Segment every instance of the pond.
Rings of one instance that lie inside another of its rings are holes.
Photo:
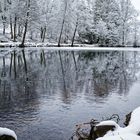
[[[122,126],[126,115],[136,107],[140,106],[140,93],[139,89],[140,85],[140,52],[104,51],[58,51],[38,48],[30,49],[0,49],[0,126],[10,128],[14,130],[18,136],[18,140],[60,140],[68,140],[74,132],[76,124],[89,121],[93,118],[100,120],[109,117],[113,114],[119,114],[121,119],[120,124]]]

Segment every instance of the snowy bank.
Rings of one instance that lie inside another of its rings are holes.
[[[7,128],[1,128],[0,126],[0,139],[4,140],[17,140],[17,137],[14,131]],[[12,138],[11,139],[11,137],[12,137]],[[8,138],[9,138],[10,139],[8,139]]]
[[[110,47],[112,46],[108,47],[99,47],[99,45],[97,44],[87,45],[89,44],[75,44],[72,48],[71,44],[61,44],[61,45],[59,48],[57,44],[53,43],[40,43],[28,42],[26,43],[25,44],[25,48],[34,49],[32,48],[37,49],[38,49],[42,48],[40,49],[55,50],[71,51],[140,51],[140,48],[134,48],[133,46],[121,47],[112,47],[114,46]],[[19,42],[9,42],[7,43],[0,43],[0,48],[8,48],[10,47],[17,48],[19,47],[21,43]]]
[[[132,52],[136,51],[140,51],[140,48],[120,48],[106,47],[101,48],[101,47],[86,46],[80,47],[81,46],[77,47],[67,47],[69,46],[61,47],[54,47],[56,46],[50,47],[51,46],[47,47],[27,47],[28,50],[28,48],[31,49],[41,49],[39,48],[47,50],[60,51],[128,51]]]
[[[129,120],[128,125],[127,127],[120,127],[116,122],[112,120],[108,120],[99,122],[96,121],[95,123],[93,122],[91,122],[87,124],[79,125],[77,130],[76,133],[76,137],[75,135],[74,140],[77,140],[77,138],[81,138],[87,140],[85,139],[94,140],[140,140],[140,122],[139,118],[140,114],[140,107],[138,107],[132,113],[128,114],[131,115]]]
[[[126,134],[119,135],[113,136],[111,136],[99,138],[96,140],[140,140],[140,136],[138,136],[134,134],[128,134],[130,133]]]
[[[96,139],[99,140],[120,140],[118,139],[123,140],[140,140],[140,136],[138,136],[140,132],[140,119],[139,121],[140,117],[139,119],[140,113],[140,107],[136,108],[131,114],[131,118],[128,126],[123,128],[116,124],[115,122],[111,121],[107,121],[99,123],[97,126],[112,125],[114,125],[116,129],[115,128],[113,132],[112,130],[107,132],[104,136],[103,138]]]

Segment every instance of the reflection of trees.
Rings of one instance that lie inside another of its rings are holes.
[[[118,52],[109,52],[105,53],[101,52],[103,53],[91,53],[88,55],[83,54],[84,58],[88,58],[88,61],[92,61],[93,69],[93,82],[94,92],[95,96],[103,97],[103,98],[109,95],[109,93],[114,92],[112,91],[117,92],[120,94],[126,94],[128,91],[130,87],[130,85],[134,79],[134,75],[133,77],[134,72],[133,69],[130,69],[130,65],[135,65],[134,61],[133,63],[131,62],[133,58],[129,58],[132,57],[132,53]]]
[[[76,81],[76,59],[73,53],[69,52],[63,52],[57,51],[59,52],[47,53],[46,54],[46,66],[45,70],[42,66],[42,69],[40,69],[42,72],[40,76],[40,81],[44,81],[43,84],[44,85],[43,88],[44,92],[47,92],[47,94],[57,94],[61,93],[62,97],[62,99],[65,103],[68,102],[71,97],[71,91],[72,93],[74,89],[75,91]],[[40,84],[41,86],[41,83]]]
[[[111,93],[116,92],[120,94],[125,94],[128,92],[130,84],[132,83],[135,77],[137,66],[138,59],[136,54],[121,52],[94,52],[90,53],[72,52],[60,51],[56,52],[52,51],[48,52],[44,50],[34,51],[36,50],[26,52],[23,50],[18,51],[14,51],[8,56],[4,57],[0,59],[2,64],[0,70],[0,102],[1,108],[9,104],[14,111],[15,106],[20,109],[20,108],[30,104],[32,101],[36,104],[38,101],[38,96],[41,96],[41,94],[45,94],[48,96],[59,96],[64,103],[70,103],[75,98],[79,96],[78,94],[85,94],[87,98],[93,100],[95,95],[97,99],[100,97],[105,98]]]
[[[9,120],[10,118],[9,114],[10,115],[12,114],[16,116],[16,113],[19,113],[19,115],[24,115],[22,116],[25,120],[25,118],[29,118],[33,115],[31,114],[36,111],[38,102],[38,97],[36,91],[36,78],[33,74],[30,78],[27,73],[27,66],[25,69],[26,58],[23,57],[26,57],[24,50],[21,51],[17,51],[11,52],[11,54],[7,56],[3,57],[3,65],[1,65],[0,70],[0,104],[1,120],[6,114],[9,116]],[[11,118],[12,119],[18,120],[18,118],[14,117],[16,118]],[[3,122],[4,123],[0,125],[2,125],[5,123]],[[0,59],[1,61],[1,57]]]

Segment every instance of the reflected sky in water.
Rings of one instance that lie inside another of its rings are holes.
[[[105,52],[93,52],[79,51],[75,52],[65,51],[48,51],[44,49],[28,49],[23,50],[19,49],[10,51],[6,49],[1,49],[0,62],[0,126],[4,127],[8,127],[16,131],[19,140],[23,140],[27,139],[34,140],[40,140],[44,139],[53,140],[67,140],[73,133],[75,125],[82,122],[86,122],[93,118],[100,119],[108,117],[115,113],[120,115],[121,120],[119,125],[122,125],[124,120],[124,116],[136,107],[140,105],[139,99],[140,97],[139,89],[140,85],[140,52],[119,52],[115,51]]]

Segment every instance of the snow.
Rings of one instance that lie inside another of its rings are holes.
[[[140,140],[140,136],[138,136],[134,134],[122,134],[124,135],[119,135],[106,137],[99,138],[96,140]]]
[[[136,51],[140,51],[140,48],[134,48],[136,49],[132,48],[113,48],[109,47],[111,48],[106,47],[102,48],[98,47],[88,47],[84,46],[86,47],[29,47],[27,48],[32,48],[36,49],[40,48],[48,50],[57,50],[55,51],[59,50],[62,51],[60,50],[65,51],[128,51],[132,52]]]
[[[12,136],[12,137],[16,139],[14,140],[17,140],[17,137],[14,131],[7,128],[1,128],[0,126],[0,136],[5,135]]]
[[[96,125],[97,126],[104,126],[105,125],[112,126],[112,125],[116,127],[117,128],[119,128],[119,125],[115,122],[110,120],[108,121],[103,121]]]
[[[139,107],[135,109],[132,113],[129,125],[127,127],[123,128],[121,127],[113,121],[105,121],[98,124],[97,126],[106,125],[113,125],[117,128],[116,129],[115,131],[111,131],[107,132],[107,133],[104,137],[96,139],[99,140],[140,140],[140,136],[138,136],[138,134],[140,131],[140,123],[139,119],[140,113],[140,107]]]
[[[25,44],[26,48],[40,48],[50,50],[60,50],[75,51],[140,51],[140,48],[126,47],[121,47],[123,48],[119,47],[120,48],[116,47],[99,47],[98,44],[89,45],[85,44],[75,44],[74,47],[71,47],[71,44],[61,44],[61,47],[58,47],[58,44],[54,43],[40,43],[30,42],[26,42]],[[4,46],[4,48],[8,48],[11,47],[15,48],[19,46],[22,43],[20,42],[8,42],[6,43],[0,43],[0,46]]]
[[[140,128],[140,119],[139,121],[140,117],[139,119],[140,113],[140,107],[139,107],[137,108],[133,111],[131,115],[131,119],[129,124],[131,125],[134,124],[139,125]]]
[[[40,49],[50,50],[59,51],[57,50],[64,51],[128,51],[132,52],[136,51],[140,51],[140,48],[119,48],[105,47],[100,48],[102,47],[96,47],[90,46],[92,47],[86,46],[82,47],[27,47],[27,49],[36,49],[40,48],[38,49],[42,48]]]

